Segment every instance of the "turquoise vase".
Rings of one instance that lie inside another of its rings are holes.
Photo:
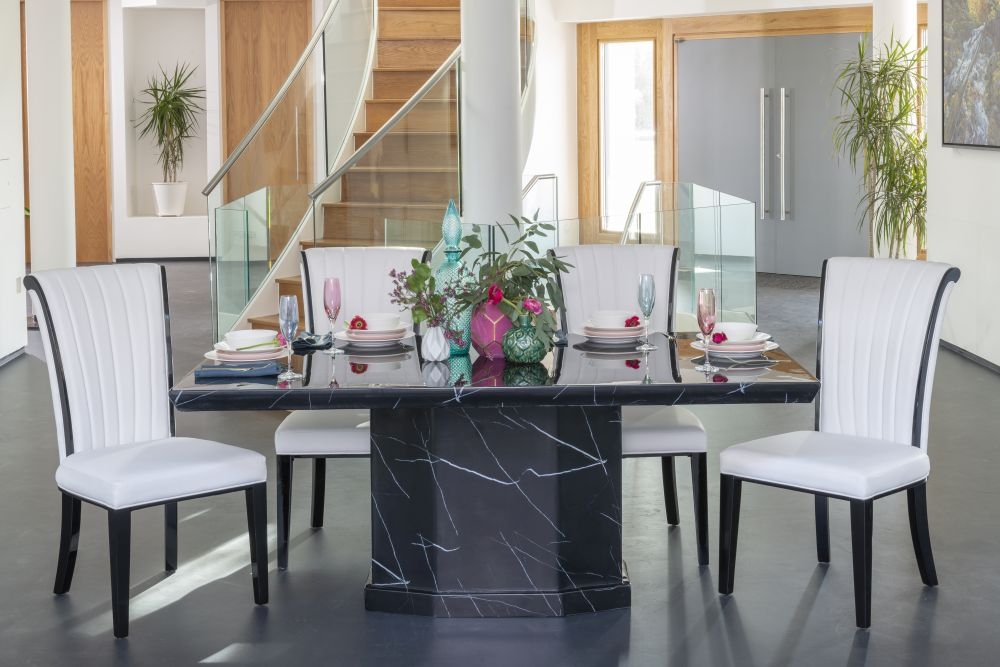
[[[434,273],[436,283],[442,287],[459,280],[463,265],[460,259],[461,253],[459,246],[461,239],[462,223],[453,200],[450,200],[442,222],[442,238],[445,244],[444,252],[445,260]],[[450,352],[452,356],[468,355],[470,350],[471,334],[472,308],[467,308],[449,319],[448,325],[450,329],[459,333],[458,337],[450,341]]]
[[[512,387],[525,386],[543,386],[547,384],[549,379],[548,370],[544,365],[537,363],[523,364],[519,363],[509,365],[504,369],[502,377],[504,386]]]
[[[523,315],[518,318],[517,324],[507,331],[502,340],[502,347],[505,358],[508,362],[518,364],[531,364],[539,362],[544,358],[548,351],[548,343],[537,335],[528,315]]]

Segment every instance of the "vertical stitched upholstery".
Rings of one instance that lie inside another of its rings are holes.
[[[952,284],[947,287],[935,321],[930,322],[938,288],[951,265],[935,262],[861,258],[831,258],[827,263],[823,297],[821,354],[820,431],[879,439],[926,448],[930,400],[941,322]],[[912,443],[913,421],[920,366],[929,321],[934,331],[926,378],[920,443]]]
[[[325,313],[323,298],[324,280],[329,277],[340,277],[342,296],[342,307],[337,330],[343,330],[343,321],[349,321],[354,315],[366,312],[397,312],[401,308],[390,303],[389,294],[393,283],[389,275],[391,269],[411,271],[411,259],[420,260],[425,251],[421,248],[385,247],[347,247],[343,248],[313,248],[305,251],[312,302],[306,306],[308,311],[303,318],[310,331],[316,334],[324,334],[331,329]],[[306,277],[303,272],[303,290],[305,286]]]
[[[74,452],[170,437],[168,389],[169,366],[164,319],[161,268],[154,264],[122,264],[116,265],[42,271],[31,275],[38,280],[47,301],[60,354],[66,385]],[[60,406],[51,342],[37,294],[31,292],[34,310],[38,313],[54,405]],[[55,409],[61,461],[67,456],[61,410]]]

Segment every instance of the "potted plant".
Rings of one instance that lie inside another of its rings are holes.
[[[439,285],[429,265],[413,258],[411,272],[392,270],[388,273],[393,282],[393,287],[389,294],[391,303],[409,308],[415,325],[425,321],[427,327],[421,338],[421,355],[426,362],[441,362],[450,357],[450,342],[463,334],[448,327],[455,313],[465,308],[465,293],[460,291],[467,282],[464,267],[462,280]]]
[[[167,73],[161,66],[159,75],[150,77],[146,88],[139,93],[145,98],[138,101],[146,106],[145,110],[135,123],[140,130],[140,139],[151,135],[159,152],[158,162],[162,168],[163,182],[152,184],[156,202],[157,214],[161,216],[178,216],[183,214],[187,183],[177,181],[177,175],[183,164],[184,156],[184,142],[193,136],[198,124],[198,114],[204,110],[198,101],[204,99],[204,89],[187,85],[195,69],[186,64],[177,63],[172,73]]]
[[[557,276],[572,267],[560,259],[541,252],[537,241],[555,229],[554,225],[511,215],[518,237],[512,240],[503,225],[495,226],[507,244],[506,251],[484,250],[472,263],[473,282],[467,289],[465,296],[468,305],[475,307],[472,328],[473,342],[479,352],[490,358],[502,356],[516,363],[538,362],[551,346],[554,333],[558,328],[553,310],[565,307]],[[481,227],[473,225],[473,234],[462,238],[466,245],[463,254],[484,249],[480,239]],[[508,322],[499,321],[498,315],[508,318]]]
[[[892,258],[905,255],[907,240],[915,238],[918,250],[923,248],[926,229],[926,135],[918,123],[919,102],[924,98],[925,82],[919,66],[927,49],[912,49],[898,40],[886,45],[880,53],[870,55],[867,40],[861,39],[856,57],[844,64],[835,87],[840,94],[842,111],[834,132],[834,144],[839,153],[846,156],[855,172],[860,162],[865,192],[858,203],[861,210],[860,228],[869,221],[869,251],[873,256],[876,250],[884,248]]]

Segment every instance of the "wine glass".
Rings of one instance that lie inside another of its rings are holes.
[[[326,351],[332,355],[340,354],[344,351],[337,347],[333,343],[333,336],[338,318],[341,310],[341,287],[339,278],[333,277],[327,277],[324,283],[324,303],[325,311],[330,323],[331,347]]]
[[[287,349],[287,369],[277,377],[278,381],[287,381],[303,378],[302,374],[293,371],[291,359],[292,355],[292,344],[298,329],[299,319],[297,298],[292,295],[284,295],[279,297],[279,327],[286,341]]]
[[[640,274],[637,294],[638,304],[640,309],[644,317],[644,342],[640,345],[636,347],[637,351],[648,352],[658,349],[649,343],[649,319],[652,312],[655,301],[655,287],[654,276],[651,274]]]
[[[700,288],[698,292],[697,305],[697,319],[700,330],[703,336],[704,363],[694,367],[698,370],[707,373],[718,372],[718,368],[711,365],[709,357],[709,348],[711,341],[711,336],[716,323],[717,313],[715,289],[710,288]]]

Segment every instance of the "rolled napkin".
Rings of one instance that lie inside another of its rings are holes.
[[[276,361],[253,361],[240,363],[230,363],[211,366],[203,366],[194,370],[195,379],[216,378],[259,377],[277,376],[282,370],[283,366]]]
[[[303,331],[292,343],[292,350],[298,352],[303,351],[328,349],[333,345],[331,333],[320,335],[313,334]]]

